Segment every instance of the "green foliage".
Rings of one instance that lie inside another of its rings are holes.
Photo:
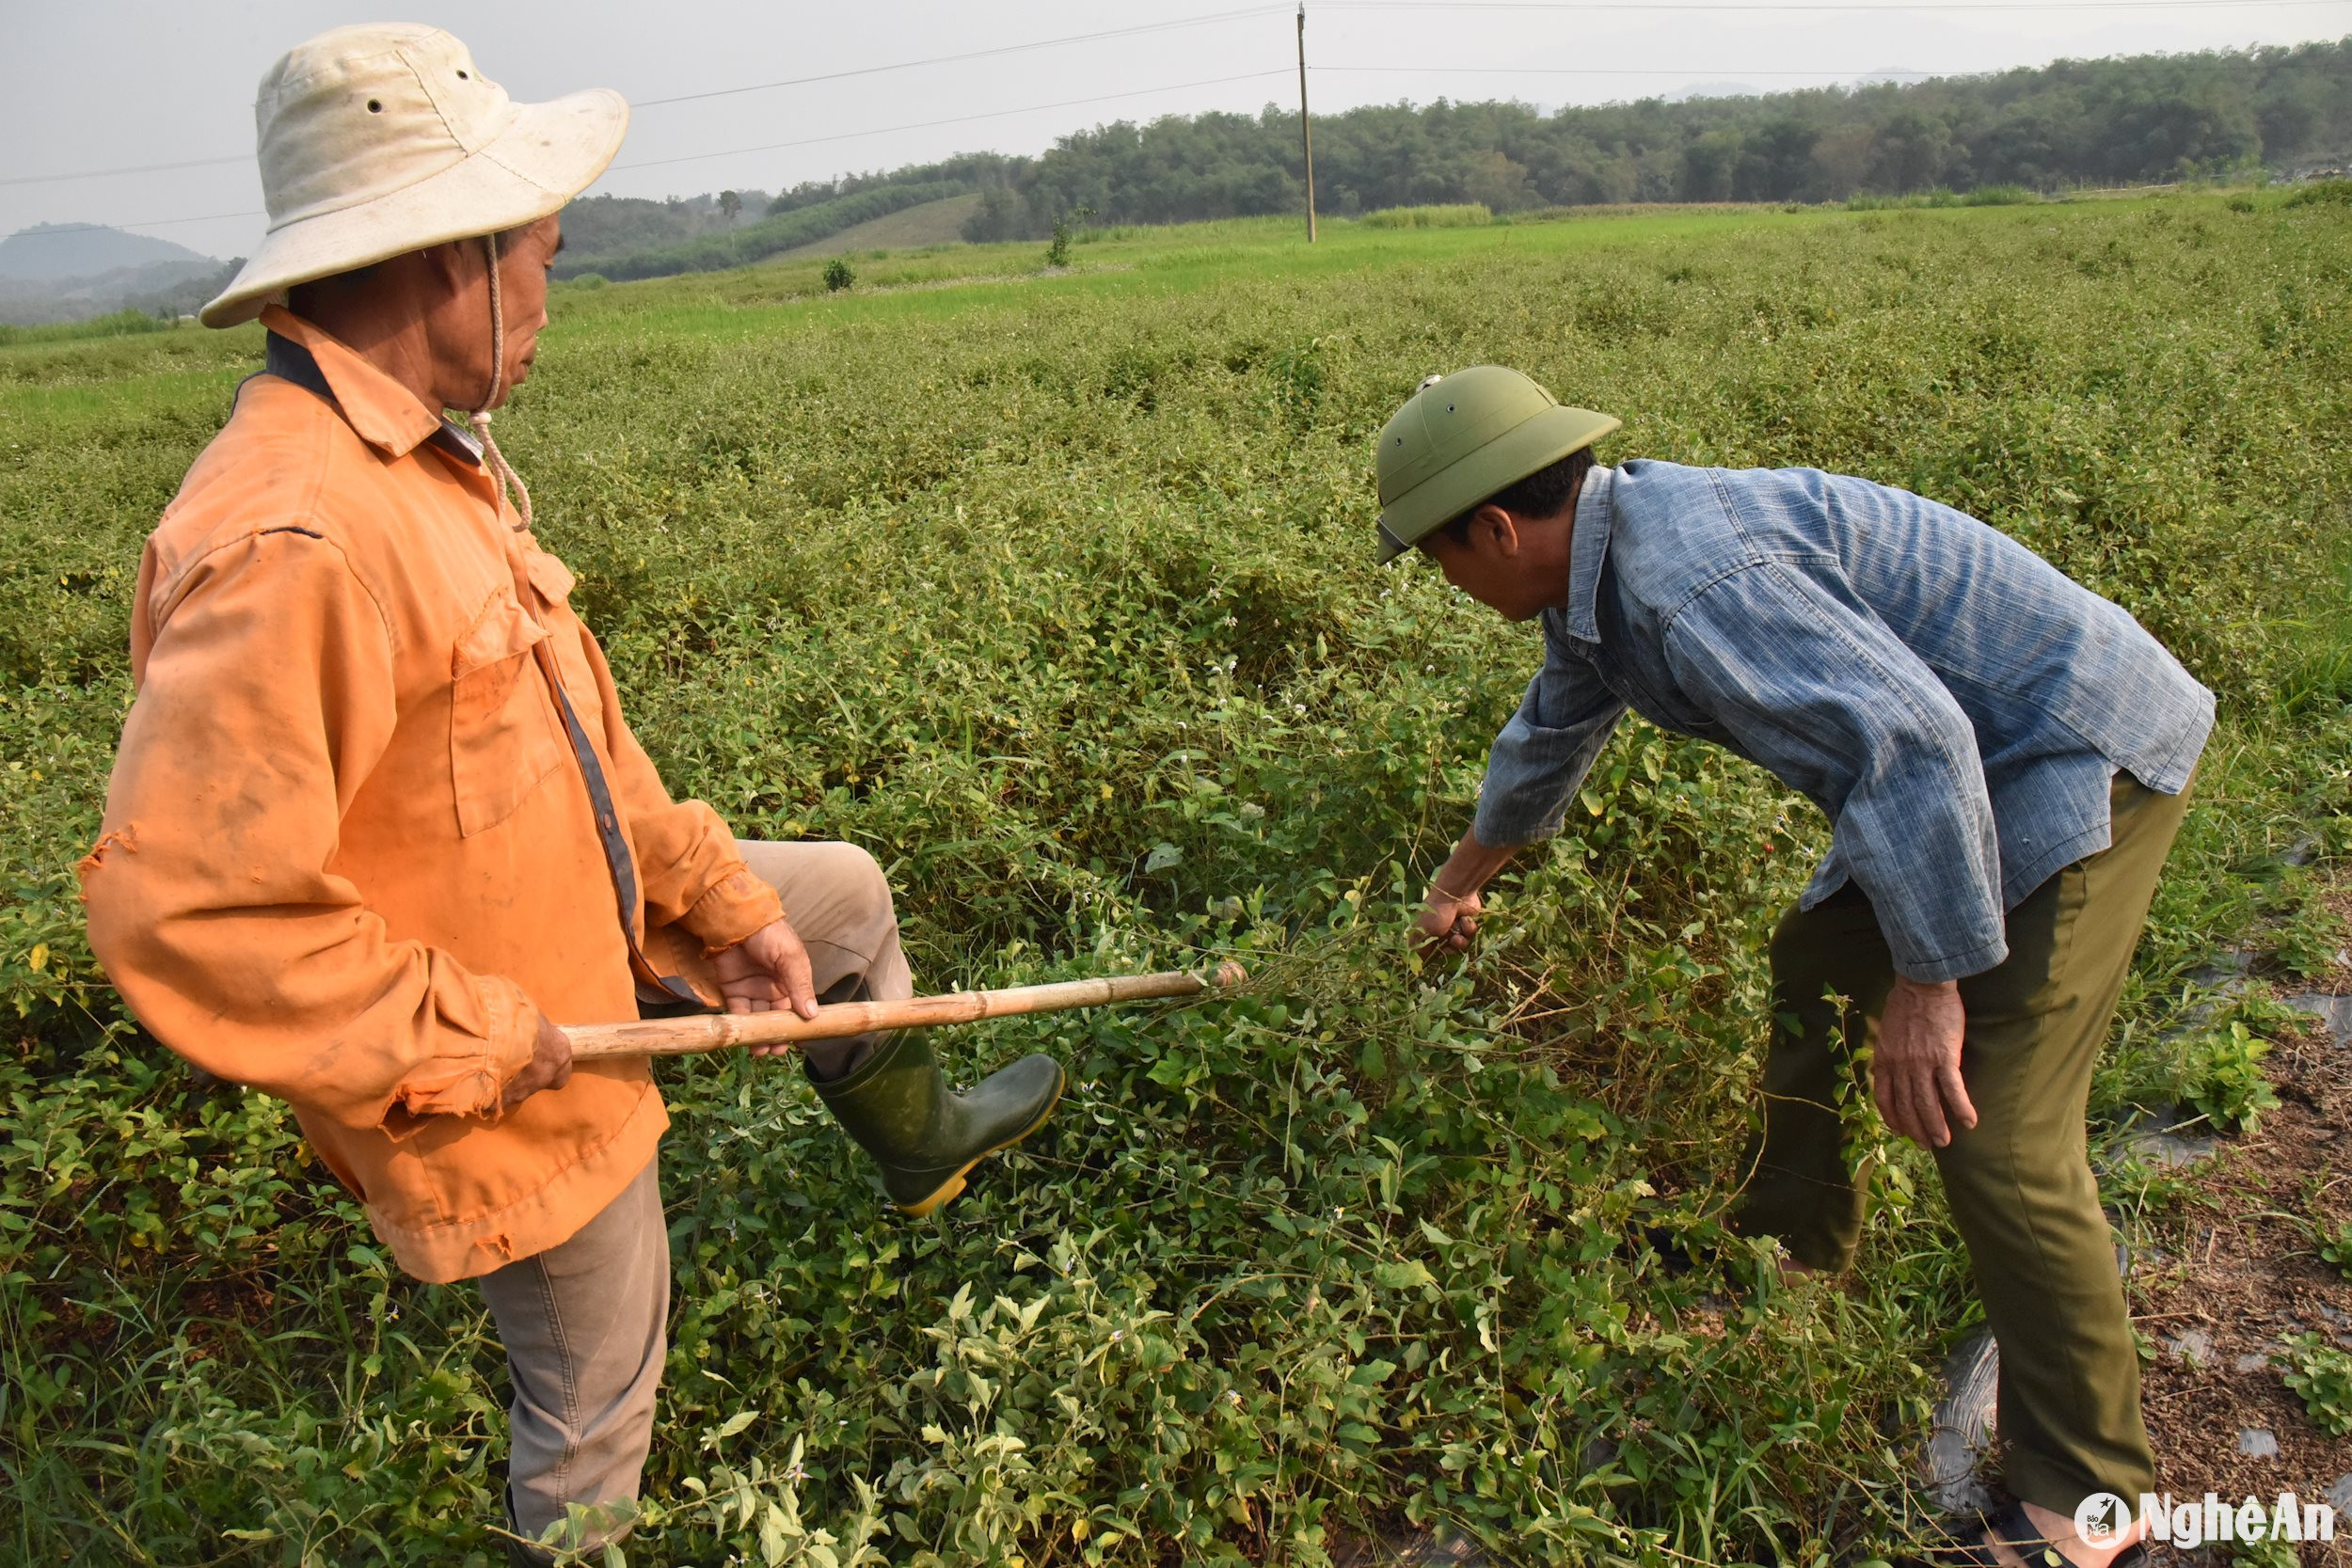
[[[657,199],[599,194],[575,199],[563,209],[565,257],[626,254],[660,248],[726,230],[734,226],[720,199],[709,194]],[[761,192],[747,193],[759,200]]]
[[[1311,253],[1288,219],[1101,239],[1085,270],[1041,278],[1019,250],[877,261],[868,282],[965,282],[820,303],[819,262],[559,293],[535,372],[500,428],[664,776],[752,835],[849,837],[882,858],[927,990],[1240,957],[1258,978],[1245,995],[1195,1007],[1001,1021],[942,1039],[959,1077],[1043,1047],[1073,1069],[1063,1111],[932,1222],[899,1221],[794,1071],[739,1058],[663,1067],[676,1307],[636,1561],[1324,1562],[1341,1528],[1407,1520],[1472,1532],[1522,1560],[1858,1560],[1917,1528],[1901,1487],[1968,1275],[1924,1154],[1888,1147],[1854,1289],[1783,1295],[1737,1243],[1721,1267],[1767,1283],[1726,1308],[1719,1267],[1665,1279],[1636,1240],[1647,1226],[1714,1237],[1751,1115],[1767,930],[1823,839],[1811,810],[1723,752],[1629,724],[1550,843],[1498,895],[1477,959],[1421,969],[1399,937],[1407,904],[1465,819],[1486,744],[1540,654],[1531,631],[1473,613],[1430,571],[1372,564],[1370,435],[1429,370],[1493,358],[1629,420],[1605,456],[1820,465],[1908,484],[1994,520],[2146,621],[2219,693],[2223,712],[2097,1094],[2103,1109],[2188,1064],[2149,1045],[2205,944],[2261,912],[2247,879],[2289,822],[2352,815],[2344,584],[2328,576],[2352,472],[2351,214],[2328,204],[2240,215],[2199,197],[2013,210],[1718,214],[1450,230],[1330,229]],[[130,693],[124,649],[139,544],[260,353],[246,329],[9,348],[0,369],[0,1557],[24,1561],[487,1562],[502,1446],[503,1367],[474,1292],[398,1277],[275,1101],[198,1087],[120,1013],[83,942],[72,866],[92,837]]]
[[[2021,185],[2011,183],[1979,186],[1961,194],[1940,186],[1924,192],[1896,195],[1859,193],[1848,198],[1844,204],[1848,211],[1881,211],[1926,208],[1982,207],[2025,204],[2042,199],[2037,194]]]
[[[2296,188],[2282,198],[2281,204],[2288,207],[2303,207],[2326,204],[2352,205],[2352,180],[2336,179],[2312,182]]]
[[[1057,220],[1053,227],[1052,237],[1045,257],[1045,265],[1051,268],[1060,268],[1068,266],[1073,230],[1067,220]]]
[[[1499,214],[1553,205],[1663,201],[1818,201],[1992,188],[2005,200],[2018,192],[2254,175],[2309,155],[2337,157],[2352,141],[2352,40],[2284,48],[2060,62],[1990,75],[1669,103],[1657,98],[1546,113],[1527,104],[1489,102],[1370,105],[1315,119],[1318,205],[1335,217],[1419,203],[1483,202]],[[1112,223],[1164,222],[1300,211],[1304,197],[1295,114],[1271,104],[1256,116],[1224,113],[1114,123],[1071,135],[1018,173],[1016,184],[1030,232],[1083,200]]]
[[[559,279],[593,270],[615,280],[649,278],[741,266],[799,245],[812,244],[852,226],[911,207],[960,194],[969,187],[952,181],[883,184],[811,206],[795,207],[744,227],[729,227],[693,239],[651,249],[601,253],[568,245],[552,271]]]
[[[978,206],[961,227],[961,236],[966,242],[977,244],[996,243],[1027,237],[1030,231],[1030,220],[1025,208],[1015,192],[1002,183],[993,183],[983,189]]]
[[[1002,185],[1010,171],[1024,165],[1027,160],[983,152],[957,154],[935,163],[908,166],[891,171],[847,175],[836,179],[803,182],[777,196],[767,207],[766,215],[774,216],[889,185],[948,183],[962,191],[984,185]]]
[[[2315,1218],[2312,1227],[2317,1254],[2322,1260],[2335,1267],[2348,1281],[2352,1281],[2352,1221],[2331,1223],[2322,1218]]]
[[[1316,119],[1318,204],[1333,218],[1424,206],[1483,206],[1501,217],[1549,208],[1631,202],[1846,202],[1860,206],[2011,204],[2070,188],[2217,178],[2248,180],[2309,154],[2334,154],[2352,140],[2352,41],[2231,52],[2069,61],[1987,76],[1668,103],[1657,98],[1546,114],[1520,103],[1364,105]],[[974,244],[1041,238],[1075,209],[1089,206],[1109,225],[1165,224],[1300,212],[1304,198],[1295,114],[1273,106],[1255,116],[1221,112],[1105,125],[1070,135],[1036,160],[983,154],[797,187],[769,206],[771,217],[880,190],[943,183],[982,194],[962,232]],[[663,272],[737,265],[761,251],[692,247]],[[651,238],[592,248],[600,254],[664,243]]]
[[[142,334],[172,330],[177,324],[147,310],[130,308],[81,321],[24,325],[0,324],[0,345],[67,342],[91,339]]]
[[[2209,1036],[2199,1056],[2187,1099],[2216,1129],[2227,1132],[2251,1132],[2263,1115],[2278,1108],[2280,1100],[2260,1065],[2272,1049],[2269,1042],[2254,1037],[2243,1022],[2233,1022],[2226,1028]]]
[[[2344,917],[2324,895],[2324,886],[2303,867],[2285,869],[2268,901],[2278,911],[2264,942],[2269,957],[2287,974],[2311,980],[2332,972],[2352,933],[2347,933]]]
[[[1360,221],[1373,229],[1410,229],[1480,227],[1492,223],[1493,212],[1482,202],[1391,208],[1365,214]]]
[[[2352,1356],[2318,1333],[2307,1333],[2290,1338],[2273,1359],[2282,1370],[2285,1386],[2304,1402],[2306,1412],[2315,1426],[2332,1437],[2352,1436]]]
[[[2230,1561],[2233,1568],[2299,1568],[2302,1559],[2295,1543],[2266,1536],[2259,1541],[2236,1541],[2229,1544]]]
[[[828,261],[823,271],[822,277],[825,288],[830,293],[847,291],[854,285],[857,277],[847,258],[836,256]]]

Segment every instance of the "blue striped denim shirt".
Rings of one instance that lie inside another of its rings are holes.
[[[1833,824],[1833,846],[1800,901],[1810,909],[1851,879],[1871,900],[1899,972],[1918,981],[1955,978],[1992,969],[2006,958],[2005,915],[2058,869],[2108,846],[2110,782],[2118,770],[2164,794],[2185,788],[2213,721],[2214,699],[2123,610],[2076,584],[2025,547],[1972,516],[1897,488],[1809,469],[1709,469],[1643,460],[1591,470],[1577,503],[1566,600],[1542,616],[1546,661],[1491,750],[1473,828],[1480,842],[1502,847],[1553,835],[1601,748],[1628,707],[1664,729],[1714,741],[1762,766],[1812,800]]]

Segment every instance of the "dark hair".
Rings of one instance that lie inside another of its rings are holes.
[[[1561,514],[1572,502],[1594,462],[1589,447],[1575,451],[1498,491],[1442,526],[1442,531],[1455,546],[1468,546],[1471,518],[1481,506],[1493,505],[1521,516],[1547,520]]]

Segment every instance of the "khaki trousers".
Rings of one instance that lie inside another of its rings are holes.
[[[612,1537],[628,1510],[600,1508],[635,1499],[651,1439],[656,1397],[665,1353],[671,1256],[655,1166],[650,1164],[607,1208],[564,1243],[485,1275],[478,1281],[508,1357],[511,1387],[508,1508],[512,1528],[534,1540],[576,1504],[584,1510],[567,1544],[594,1545]],[[879,867],[865,850],[841,843],[761,843],[739,842],[746,865],[778,892],[787,920],[809,951],[815,987],[823,1001],[911,996],[912,978],[899,943],[891,894]],[[852,1062],[863,1039],[812,1045],[809,1053],[821,1074]],[[510,1555],[519,1563],[544,1562],[547,1555],[516,1547]]]
[[[2187,805],[2118,774],[2111,795],[2112,847],[2058,872],[2008,915],[2009,958],[1994,970],[1960,981],[1966,1020],[1962,1069],[1979,1122],[1933,1153],[2000,1354],[1999,1424],[2007,1485],[2016,1497],[2066,1514],[2095,1491],[2136,1497],[2154,1487],[2153,1458],[2140,1413],[2138,1364],[2109,1227],[2087,1156],[2088,1089],[2161,868]],[[1810,911],[1789,911],[1772,940],[1775,1018],[1764,1079],[1764,1115],[1735,1229],[1780,1238],[1799,1263],[1838,1271],[1851,1260],[1861,1231],[1866,1183],[1856,1178],[1841,1108],[1868,1101],[1867,1076],[1851,1053],[1871,1043],[1894,979],[1893,963],[1868,899],[1851,884]]]

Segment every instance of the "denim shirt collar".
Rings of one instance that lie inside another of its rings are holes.
[[[1597,623],[1596,603],[1602,568],[1610,543],[1613,521],[1613,469],[1597,465],[1587,473],[1577,498],[1574,515],[1568,591],[1565,608],[1565,630],[1582,641],[1597,644],[1600,640]]]

